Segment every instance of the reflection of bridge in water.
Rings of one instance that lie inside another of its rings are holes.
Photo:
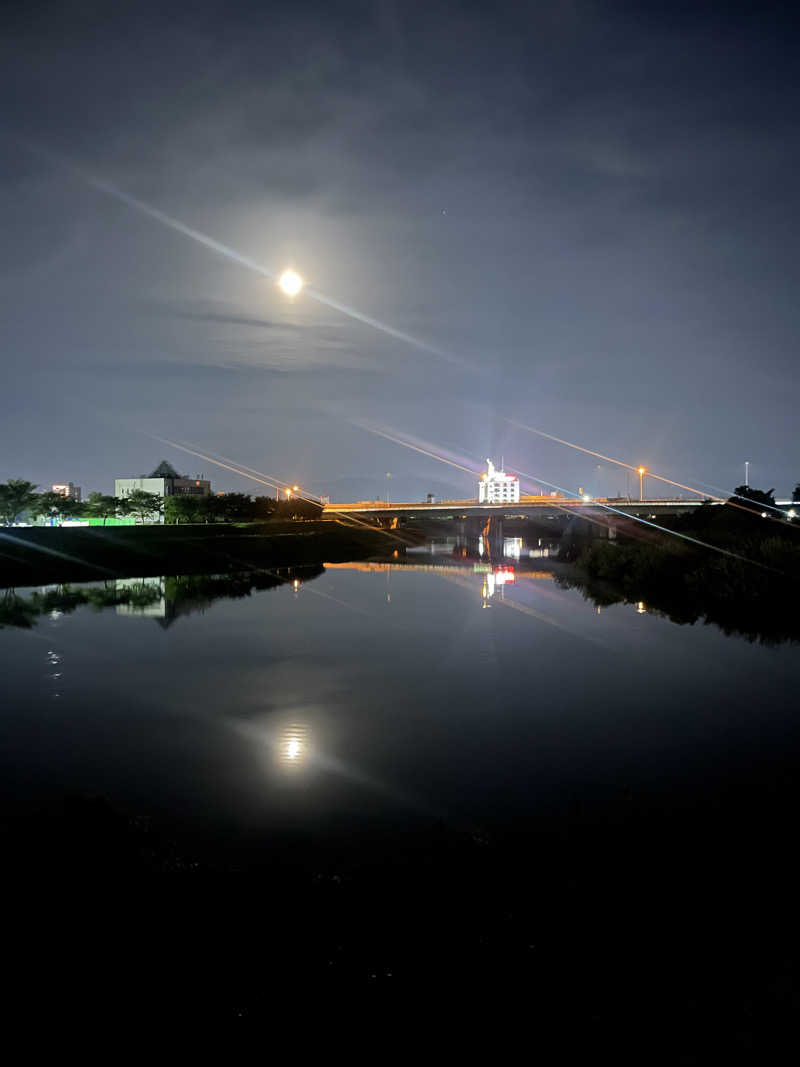
[[[326,564],[325,570],[345,570],[385,575],[387,582],[387,600],[392,599],[388,587],[393,571],[399,574],[415,572],[435,573],[446,580],[478,589],[484,606],[495,596],[502,600],[507,587],[520,582],[554,580],[554,570],[542,569],[545,561],[557,558],[558,546],[539,539],[533,547],[526,546],[522,538],[504,538],[497,542],[480,535],[476,538],[450,538],[445,541],[434,541],[424,548],[417,548],[401,553],[395,549],[390,560],[373,560]]]
[[[514,576],[511,580],[552,580],[554,576],[553,571],[527,569],[499,563],[473,563],[467,567],[453,563],[425,564],[397,562],[392,563],[384,562],[361,562],[326,564],[324,570],[347,570],[367,573],[390,574],[394,571],[401,572],[427,572],[450,575],[469,573],[483,575],[498,570]]]

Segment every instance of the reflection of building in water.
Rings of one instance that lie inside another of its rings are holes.
[[[168,604],[164,584],[164,578],[158,577],[116,579],[114,589],[118,592],[128,592],[132,594],[130,602],[117,604],[116,611],[117,615],[134,616],[141,616],[159,619],[165,619],[168,615]],[[141,603],[136,602],[137,596],[141,596]]]
[[[522,549],[523,541],[521,537],[511,538],[507,537],[503,539],[503,555],[509,558],[520,559]]]
[[[276,756],[278,764],[288,770],[297,770],[306,763],[310,754],[310,729],[307,724],[299,723],[289,723],[281,731],[276,750]]]
[[[253,573],[209,574],[123,579],[117,580],[115,589],[119,602],[116,606],[117,614],[153,618],[165,629],[180,617],[203,612],[220,599],[250,596],[252,592],[285,588],[288,584],[296,597],[305,583],[312,580],[324,572],[322,563],[295,567],[277,567],[263,572]]]
[[[195,578],[188,576],[168,577],[118,579],[115,584],[116,592],[128,595],[125,603],[116,604],[116,613],[120,615],[145,617],[155,619],[162,628],[167,629],[179,617],[203,611],[214,602],[214,582],[226,583],[224,578],[216,579],[212,576],[199,576]]]
[[[559,547],[558,543],[551,543],[539,538],[537,547],[528,550],[528,558],[546,558],[559,555]]]
[[[497,567],[492,571],[488,571],[484,574],[484,578],[481,593],[483,606],[487,606],[487,602],[499,591],[502,597],[505,585],[515,582],[515,575],[513,567]]]
[[[502,470],[496,470],[491,459],[487,459],[488,468],[486,473],[482,475],[479,481],[479,488],[478,497],[479,503],[518,503],[520,499],[520,493],[519,480],[516,476],[507,474]]]

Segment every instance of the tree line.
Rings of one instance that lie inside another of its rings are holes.
[[[104,525],[108,519],[131,517],[138,522],[158,522],[163,515],[165,523],[174,524],[262,521],[274,517],[298,520],[318,518],[322,510],[319,504],[298,498],[282,501],[263,496],[254,498],[242,493],[229,493],[217,496],[205,495],[179,495],[165,497],[137,489],[122,497],[92,492],[87,501],[76,501],[50,490],[39,493],[34,483],[21,479],[12,479],[0,485],[0,523],[9,527],[24,517],[32,523],[41,518],[61,522],[71,519],[101,519]]]
[[[322,505],[298,497],[279,501],[272,497],[260,496],[253,498],[243,493],[226,493],[218,496],[176,495],[164,499],[164,517],[167,524],[230,522],[252,522],[263,521],[274,517],[292,520],[318,519],[322,512]]]
[[[23,517],[32,522],[40,518],[62,521],[69,519],[100,519],[104,522],[109,518],[130,516],[142,522],[159,518],[163,510],[163,500],[160,495],[137,490],[121,498],[92,491],[87,501],[77,501],[53,491],[38,492],[35,484],[22,479],[12,479],[5,483],[0,483],[0,522],[9,526]]]

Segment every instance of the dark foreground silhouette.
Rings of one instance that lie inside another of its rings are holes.
[[[799,1002],[795,913],[798,883],[792,850],[798,787],[788,775],[761,782],[756,776],[680,796],[587,793],[524,824],[456,828],[437,821],[360,830],[332,825],[323,838],[234,838],[222,827],[200,831],[117,811],[102,798],[73,797],[27,818],[5,818],[2,851],[16,896],[5,958],[34,1015],[91,1011],[94,1027],[111,1024],[239,1028],[268,1025],[281,998],[304,1003],[315,990],[364,992],[378,984],[438,998],[478,994],[487,1012],[492,994],[523,1001],[538,1044],[555,1035],[562,1053],[598,1042],[639,1049],[643,1062],[708,1063],[725,1049],[760,1055],[786,1038]]]

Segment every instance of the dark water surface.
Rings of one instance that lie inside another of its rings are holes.
[[[311,582],[295,582],[240,598],[177,602],[160,595],[152,604],[46,613],[30,630],[6,629],[0,635],[0,667],[4,681],[2,786],[5,810],[25,810],[69,792],[102,795],[122,811],[207,826],[223,822],[234,837],[359,823],[436,820],[486,831],[579,802],[606,804],[623,795],[670,793],[675,804],[699,786],[774,774],[796,753],[798,648],[763,648],[705,626],[681,627],[647,613],[646,604],[597,609],[574,591],[558,588],[548,560],[458,567],[421,552],[414,563],[335,565]],[[163,589],[163,581],[116,584],[116,588]]]
[[[58,604],[58,590],[28,628],[6,627],[0,634],[3,695],[0,789],[7,825],[35,827],[28,855],[53,849],[56,876],[72,875],[73,803],[103,806],[111,830],[79,839],[73,863],[99,869],[119,855],[115,835],[145,834],[124,846],[125,864],[141,862],[141,840],[154,839],[148,863],[183,869],[298,870],[338,892],[348,884],[382,909],[370,935],[341,932],[327,899],[306,906],[327,916],[309,953],[314,975],[339,962],[355,978],[431,972],[419,953],[411,957],[388,934],[388,917],[409,900],[472,904],[436,966],[527,969],[532,945],[547,946],[547,927],[607,929],[593,909],[630,903],[650,916],[627,943],[661,936],[679,899],[707,933],[724,903],[748,901],[737,922],[738,951],[756,952],[756,926],[792,892],[800,744],[797,645],[765,647],[702,625],[678,626],[636,604],[599,609],[555,580],[560,567],[541,550],[511,545],[500,564],[454,557],[451,547],[409,554],[405,563],[340,565],[285,574],[274,588],[254,589],[249,580],[156,579],[115,584],[112,606]],[[788,930],[781,926],[769,966],[794,991]],[[254,1003],[241,989],[225,1011]],[[681,978],[696,991],[686,958]]]

